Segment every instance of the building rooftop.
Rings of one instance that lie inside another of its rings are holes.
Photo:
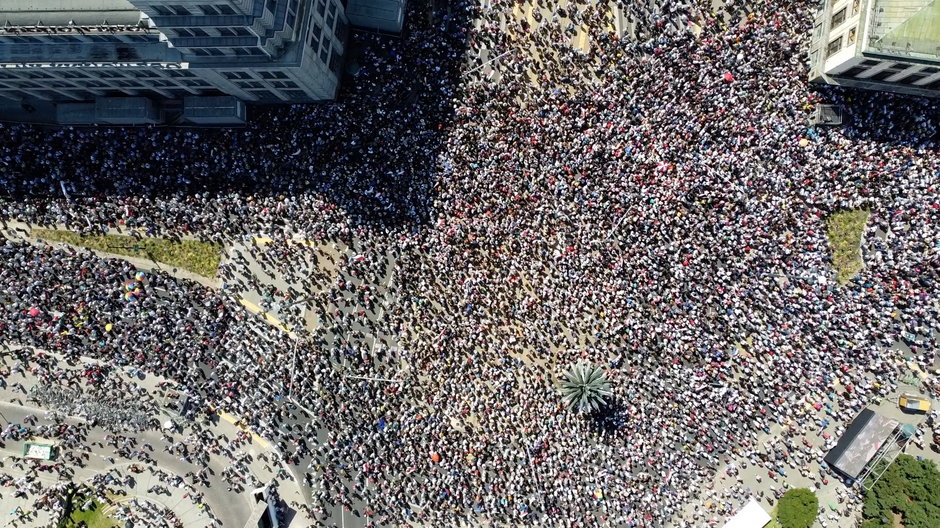
[[[52,26],[63,27],[71,25],[84,26],[109,25],[110,26],[135,25],[140,21],[141,12],[126,0],[0,0],[0,27],[21,26],[27,27],[38,26]]]
[[[868,50],[903,57],[921,58],[935,61],[940,59],[940,0],[874,0],[872,7],[871,26],[869,32]]]

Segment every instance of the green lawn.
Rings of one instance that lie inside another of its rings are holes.
[[[859,209],[840,211],[832,214],[827,221],[827,231],[832,254],[833,264],[838,274],[838,280],[841,284],[845,284],[854,278],[861,270],[863,266],[861,255],[861,239],[867,221],[870,216],[870,211]]]
[[[61,528],[73,528],[77,526],[83,521],[88,528],[115,528],[122,525],[120,522],[105,514],[103,504],[95,500],[90,508],[84,511],[80,510],[89,496],[79,493],[73,496],[69,504],[71,508],[74,508],[69,516],[61,521],[58,526]]]
[[[195,240],[183,240],[179,242],[166,239],[144,237],[140,239],[124,235],[99,235],[89,236],[79,235],[70,231],[38,229],[33,229],[31,233],[34,237],[116,254],[153,260],[174,267],[181,268],[206,277],[215,278],[220,261],[222,248],[217,244],[211,244]]]

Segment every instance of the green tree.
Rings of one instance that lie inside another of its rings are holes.
[[[813,524],[817,516],[819,506],[818,499],[814,493],[808,489],[802,488],[795,488],[787,491],[780,499],[777,508],[777,519],[782,528],[810,528]]]
[[[927,460],[920,460],[908,455],[901,455],[887,469],[879,480],[865,494],[863,513],[863,528],[882,527],[885,519],[892,523],[895,517],[907,528],[937,528],[940,524],[940,483],[940,471],[934,462]]]
[[[567,371],[561,383],[560,391],[565,402],[571,409],[580,412],[589,412],[598,410],[604,406],[612,393],[610,384],[603,369],[599,366],[580,363],[575,365]]]

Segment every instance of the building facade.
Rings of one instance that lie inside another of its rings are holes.
[[[84,122],[93,104],[100,111],[91,122],[114,122],[99,119],[108,99],[128,99],[110,104],[130,116],[136,107],[145,114],[140,122],[168,122],[181,114],[184,100],[205,111],[205,103],[194,102],[194,98],[211,97],[220,102],[225,96],[243,103],[286,103],[328,101],[335,97],[340,79],[349,26],[341,0],[0,0],[0,101],[34,110],[39,106],[55,105],[57,122]]]
[[[814,22],[814,30],[810,53],[810,81],[930,97],[940,97],[940,0],[823,0]]]

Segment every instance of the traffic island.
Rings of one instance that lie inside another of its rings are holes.
[[[222,246],[197,240],[189,239],[175,240],[151,237],[136,237],[124,235],[80,235],[70,231],[61,230],[31,229],[31,236],[43,240],[57,242],[123,256],[149,259],[155,262],[182,269],[210,279],[215,279],[222,254]]]

